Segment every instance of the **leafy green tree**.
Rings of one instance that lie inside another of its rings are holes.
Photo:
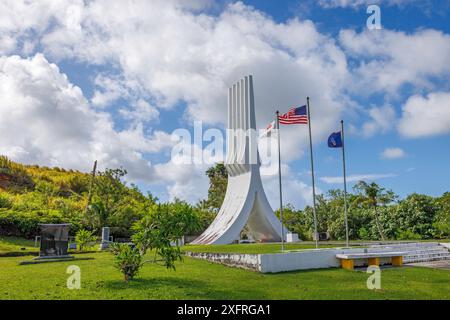
[[[344,192],[341,190],[330,190],[328,193],[329,208],[330,212],[328,219],[330,220],[328,231],[332,239],[345,240],[346,236],[345,223],[344,198]],[[372,218],[366,214],[365,210],[359,208],[358,197],[351,193],[347,193],[347,208],[349,236],[349,239],[359,239],[360,229],[366,226],[370,225]],[[367,234],[366,236],[370,237],[370,234],[366,228]]]
[[[99,172],[94,181],[94,188],[92,196],[92,203],[88,208],[86,215],[86,221],[94,230],[98,231],[103,227],[107,225],[111,227],[111,233],[117,236],[129,237],[132,224],[141,219],[144,214],[154,204],[156,199],[150,194],[144,196],[135,185],[127,186],[122,180],[127,172],[123,169],[106,169],[105,172]]]
[[[173,203],[169,204],[171,218],[175,228],[176,233],[173,234],[179,238],[186,234],[194,234],[200,230],[201,226],[201,222],[196,212],[192,206],[186,202],[178,199],[174,199]]]
[[[396,208],[392,223],[395,225],[397,233],[403,237],[409,236],[415,239],[419,238],[430,239],[434,237],[435,233],[433,225],[434,220],[437,209],[433,198],[429,196],[414,193],[408,196],[403,200],[401,200]]]
[[[99,201],[96,202],[91,204],[88,209],[87,214],[88,224],[89,222],[90,227],[94,229],[94,230],[98,230],[107,225],[108,216],[109,216],[107,211],[106,210],[104,203],[99,200]]]
[[[373,210],[373,215],[376,226],[379,234],[382,240],[386,240],[386,238],[380,223],[379,208],[380,206],[384,206],[394,201],[397,197],[393,191],[380,187],[377,183],[373,182],[369,184],[364,181],[360,181],[354,186],[354,190],[358,193],[359,196],[357,200],[359,204],[363,207]]]
[[[218,163],[213,167],[209,168],[206,172],[207,177],[208,175],[209,181],[208,198],[206,204],[212,211],[218,212],[223,202],[225,196],[227,185],[228,180],[228,176],[226,168],[223,163]]]
[[[126,195],[127,191],[125,184],[121,180],[127,173],[127,171],[121,168],[117,169],[107,169],[103,172],[99,172],[95,179],[94,188],[94,202],[99,201],[103,204],[105,212],[109,215],[113,215],[118,208],[121,199]]]
[[[198,232],[199,233],[200,233],[207,229],[209,226],[214,220],[216,216],[216,212],[210,209],[206,202],[206,200],[202,200],[197,203],[193,209],[196,216],[198,217],[200,225]]]
[[[194,232],[199,228],[200,223],[191,206],[184,202],[176,200],[173,204],[160,204],[156,205],[139,221],[133,227],[134,232],[132,239],[142,256],[149,250],[154,250],[154,259],[147,262],[160,263],[167,268],[175,269],[175,262],[182,259],[179,240],[185,234]]]
[[[312,232],[311,226],[312,220],[308,217],[306,213],[300,210],[296,210],[292,204],[288,204],[283,207],[283,221],[288,230],[299,235],[299,238],[303,240],[310,240]],[[278,208],[275,213],[278,218],[280,218],[280,212]]]
[[[450,192],[446,192],[439,198],[435,199],[436,209],[437,210],[434,221],[433,226],[436,230],[436,235],[442,238],[449,237],[450,235]]]

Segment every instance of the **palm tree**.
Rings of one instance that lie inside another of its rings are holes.
[[[364,181],[359,181],[353,188],[359,193],[359,197],[357,200],[361,205],[366,206],[374,210],[374,219],[379,233],[383,241],[386,241],[385,236],[379,221],[379,214],[378,209],[380,205],[385,205],[395,200],[397,197],[393,191],[380,187],[377,183],[373,182],[369,184]]]
[[[89,206],[88,214],[88,218],[93,229],[96,230],[101,230],[101,228],[107,225],[108,217],[109,219],[109,214],[103,202],[99,201],[97,201]]]

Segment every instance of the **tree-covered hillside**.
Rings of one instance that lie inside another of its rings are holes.
[[[0,155],[0,235],[10,235],[30,238],[38,233],[38,223],[71,223],[71,235],[82,229],[91,230],[99,234],[102,226],[110,226],[114,237],[129,237],[133,232],[133,225],[147,215],[157,215],[162,204],[150,193],[144,194],[134,185],[128,185],[123,181],[127,171],[123,169],[107,169],[94,175],[66,169],[21,165]],[[450,192],[436,198],[426,195],[412,194],[404,199],[399,199],[395,193],[376,184],[360,181],[348,196],[350,238],[367,240],[414,239],[448,238],[450,234]],[[218,164],[205,172],[210,180],[208,198],[194,205],[178,200],[164,204],[166,212],[183,212],[187,220],[195,226],[191,233],[199,233],[211,223],[220,208],[226,189],[227,173],[223,164]],[[343,211],[343,195],[341,190],[332,190],[327,194],[317,196],[317,212],[319,232],[328,232],[333,240],[345,240],[345,233]],[[302,239],[310,241],[312,234],[312,207],[306,207],[303,211],[288,205],[284,209],[284,222],[288,229],[299,234]]]
[[[144,195],[135,185],[128,185],[123,181],[127,171],[123,169],[108,169],[95,175],[66,169],[23,165],[14,162],[0,155],[0,234],[27,237],[31,237],[38,234],[38,223],[71,223],[71,235],[82,229],[93,230],[98,234],[103,226],[110,226],[113,235],[117,237],[130,237],[132,225],[150,211],[156,211],[157,199],[150,194]],[[186,205],[193,210],[191,206],[179,200],[169,204],[176,209]]]

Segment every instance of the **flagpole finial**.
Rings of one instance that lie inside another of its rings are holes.
[[[345,121],[342,120],[339,122],[343,123]]]

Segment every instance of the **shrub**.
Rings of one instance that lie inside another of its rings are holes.
[[[39,224],[60,223],[64,223],[63,218],[59,212],[55,210],[41,210],[23,211],[4,209],[0,209],[0,234],[6,235],[30,238],[39,234]]]
[[[78,246],[80,251],[86,250],[92,248],[97,239],[93,232],[82,229],[76,233],[75,240]]]
[[[115,256],[115,266],[124,276],[124,280],[127,282],[135,277],[138,273],[143,264],[142,256],[137,248],[133,247],[128,244],[115,243],[110,246],[112,252]]]
[[[437,231],[438,235],[442,238],[444,238],[450,236],[450,213],[443,213],[442,216],[438,216],[438,219],[433,225]]]
[[[71,176],[68,182],[68,188],[74,192],[78,194],[81,194],[88,191],[89,182],[89,178],[85,175],[81,174],[79,174]]]
[[[198,228],[199,221],[191,207],[181,201],[177,201],[173,204],[161,204],[153,207],[141,220],[134,224],[133,228],[134,232],[132,239],[143,256],[149,250],[155,249],[155,253],[153,262],[157,263],[161,262],[166,268],[175,269],[175,262],[182,259],[181,251],[179,247],[179,239],[185,234]]]
[[[420,240],[422,239],[421,235],[413,232],[409,230],[404,230],[406,231],[399,231],[397,234],[397,239],[400,240]]]
[[[6,195],[0,193],[0,208],[6,208],[8,209],[12,207],[12,202],[10,198]]]
[[[367,229],[363,227],[362,226],[359,230],[359,238],[363,240],[369,240],[370,238],[369,233]]]
[[[436,206],[438,208],[433,225],[436,230],[436,234],[441,238],[445,238],[450,236],[450,192],[446,192],[440,197],[435,200]]]

